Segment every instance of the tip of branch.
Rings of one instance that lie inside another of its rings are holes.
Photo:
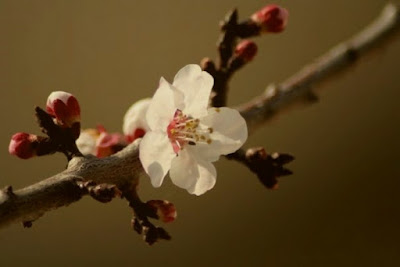
[[[233,9],[227,13],[224,19],[220,24],[221,30],[225,30],[228,27],[234,25],[236,25],[238,20],[238,10],[235,8]]]

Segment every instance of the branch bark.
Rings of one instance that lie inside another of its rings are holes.
[[[140,176],[143,172],[138,156],[139,139],[115,155],[101,159],[93,157],[76,157],[71,160],[66,170],[40,182],[14,192],[10,186],[0,191],[0,229],[14,222],[23,222],[25,226],[30,226],[30,222],[42,216],[45,212],[65,206],[77,201],[83,196],[89,193],[80,186],[81,181],[92,181],[98,184],[104,183],[116,185],[120,189],[130,190],[136,187]],[[399,30],[399,5],[388,4],[377,19],[357,35],[333,48],[326,54],[319,58],[279,85],[270,85],[263,94],[237,108],[246,119],[250,134],[271,118],[284,111],[295,104],[302,103],[308,103],[315,98],[310,88],[315,83],[331,78],[335,73],[348,69],[355,60],[371,52],[373,47],[381,46],[385,40]]]
[[[139,139],[128,146],[123,150],[107,158],[100,159],[93,156],[81,157],[75,157],[69,163],[67,169],[62,172],[40,182],[14,192],[10,186],[0,191],[0,229],[14,222],[22,222],[26,226],[30,226],[31,222],[42,216],[45,212],[65,206],[77,201],[88,192],[79,185],[79,182],[86,181],[92,181],[97,184],[111,184],[115,185],[119,188],[131,188],[138,184],[139,178],[143,171],[138,156],[138,151]]]
[[[298,72],[280,84],[270,84],[263,93],[252,100],[237,107],[247,122],[249,133],[254,131],[268,120],[296,105],[315,103],[317,98],[311,88],[318,83],[335,77],[335,74],[348,70],[354,63],[384,44],[392,36],[400,30],[400,4],[389,3],[384,8],[381,13],[373,22],[351,38],[339,44],[320,57],[304,67]]]

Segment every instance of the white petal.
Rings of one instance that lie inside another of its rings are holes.
[[[197,158],[189,148],[185,148],[184,150],[180,151],[179,155],[172,162],[170,173],[170,176],[173,183],[179,187],[186,189],[190,194],[200,195],[204,193],[214,187],[216,180],[216,172],[215,168],[212,163],[201,160]]]
[[[211,91],[214,82],[212,76],[208,73],[201,70],[200,66],[193,64],[191,64],[186,66],[179,70],[175,77],[172,85],[184,94],[185,109],[183,110],[185,114],[189,115],[196,118],[201,117],[206,115]]]
[[[162,132],[157,132],[149,131],[143,138],[140,144],[139,151],[139,157],[143,167],[146,173],[150,176],[151,182],[154,187],[160,187],[164,178],[166,174],[170,169],[172,160],[176,157],[171,144],[166,134]]]
[[[199,177],[196,184],[192,187],[188,189],[189,193],[194,194],[198,196],[213,188],[216,182],[216,170],[214,166],[211,162],[202,161],[198,161]]]
[[[160,130],[165,131],[168,125],[172,119],[176,109],[183,109],[183,97],[182,93],[177,90],[163,78],[161,78],[159,86],[154,95],[150,104],[146,115],[146,119],[150,129],[153,130]]]
[[[212,128],[212,133],[210,134],[211,142],[210,144],[199,144],[193,147],[200,156],[202,158],[209,161],[217,161],[220,155],[226,155],[234,152],[242,146],[247,139],[248,134],[246,122],[237,110],[224,107],[222,108],[210,108],[208,115],[200,119],[200,127],[204,129]]]
[[[192,187],[196,182],[199,175],[198,167],[197,166],[197,162],[187,149],[182,149],[179,153],[177,157],[173,159],[170,172],[170,177],[173,183],[179,187],[184,189],[188,189]]]
[[[61,91],[53,91],[48,97],[47,101],[47,105],[51,105],[52,102],[58,99],[62,101],[65,104],[67,104],[69,98],[74,95],[67,92]]]
[[[86,131],[82,131],[79,137],[76,141],[76,144],[79,150],[82,154],[87,155],[91,154],[94,155],[96,150],[96,142],[98,137],[98,135],[96,139],[95,135],[90,132]]]
[[[133,134],[136,129],[140,128],[146,131],[150,130],[146,121],[146,115],[151,99],[152,98],[146,98],[140,100],[136,102],[129,108],[125,114],[123,121],[123,132],[125,135],[129,135]]]

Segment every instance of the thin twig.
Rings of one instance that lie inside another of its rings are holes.
[[[384,8],[379,16],[369,25],[363,30],[348,40],[339,44],[320,57],[280,84],[276,85],[269,85],[263,94],[256,97],[250,101],[237,107],[247,122],[248,127],[250,134],[264,123],[273,117],[287,110],[297,104],[315,103],[316,97],[310,88],[317,83],[332,78],[335,74],[349,69],[355,61],[359,61],[364,56],[374,50],[373,48],[380,46],[400,29],[400,5],[389,3]]]

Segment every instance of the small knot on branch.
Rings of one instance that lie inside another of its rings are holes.
[[[25,221],[22,223],[24,228],[31,228],[33,224],[32,225],[33,221]]]
[[[88,194],[93,198],[98,201],[104,203],[110,202],[113,198],[118,197],[122,197],[122,192],[118,189],[116,185],[103,183],[101,184],[97,184],[93,181],[78,181],[77,183],[80,188],[84,191],[84,193]]]
[[[16,197],[16,195],[14,194],[12,186],[8,186],[4,187],[1,191],[0,189],[0,197],[5,197],[7,199],[15,199]]]

